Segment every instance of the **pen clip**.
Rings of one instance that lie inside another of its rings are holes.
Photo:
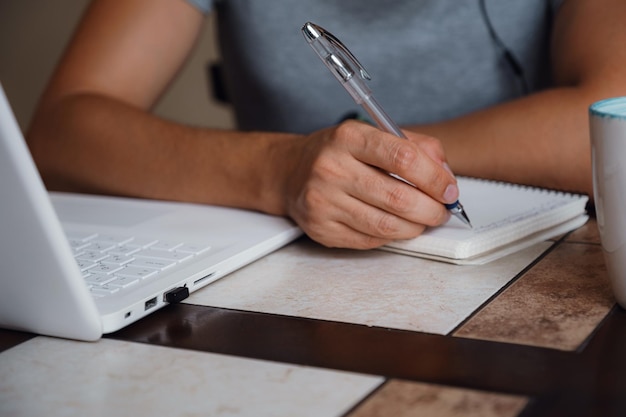
[[[307,22],[302,29],[303,33],[309,42],[310,43],[316,40],[320,37],[328,42],[330,45],[338,50],[339,54],[351,61],[358,69],[361,78],[368,80],[372,79],[363,66],[345,45],[331,33],[321,27],[310,22]],[[330,60],[335,68],[346,81],[348,79],[353,75],[349,72],[354,72],[351,67],[345,68],[345,63],[339,59],[342,56],[337,56],[331,53],[326,59]]]

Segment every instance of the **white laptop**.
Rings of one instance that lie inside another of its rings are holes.
[[[1,85],[0,86],[0,290],[2,294],[0,305],[0,327],[80,340],[98,340],[103,333],[114,332],[171,303],[179,302],[190,293],[287,244],[302,234],[300,229],[287,219],[244,210],[212,206],[99,196],[47,192],[38,173]]]

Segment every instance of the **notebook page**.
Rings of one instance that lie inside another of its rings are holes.
[[[403,250],[403,253],[414,253],[417,257],[422,254],[454,259],[470,258],[496,249],[522,239],[540,231],[551,228],[574,218],[585,214],[585,205],[589,197],[512,184],[464,177],[459,177],[458,181],[461,192],[460,198],[473,226],[472,230],[453,216],[444,226],[428,229],[420,236],[414,239],[392,242],[385,247]]]

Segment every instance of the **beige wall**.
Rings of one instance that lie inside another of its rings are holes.
[[[37,100],[89,0],[0,0],[0,80],[23,130],[28,126]],[[202,126],[231,127],[233,123],[230,109],[211,101],[206,71],[206,64],[217,57],[216,49],[211,37],[213,25],[209,17],[196,51],[171,88],[158,105],[155,113],[185,123]]]

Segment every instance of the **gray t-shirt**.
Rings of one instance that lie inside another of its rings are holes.
[[[306,133],[337,123],[346,115],[356,111],[363,113],[307,44],[301,33],[301,26],[308,21],[318,24],[337,36],[356,56],[373,78],[369,84],[378,100],[399,125],[433,122],[448,119],[518,97],[521,93],[519,81],[489,34],[487,22],[481,13],[479,1],[435,0],[188,0],[206,13],[216,11],[219,42],[223,62],[225,87],[235,111],[238,128],[245,130],[284,131]],[[560,0],[485,0],[488,17],[498,36],[519,62],[531,91],[550,86],[549,40],[553,17]]]

